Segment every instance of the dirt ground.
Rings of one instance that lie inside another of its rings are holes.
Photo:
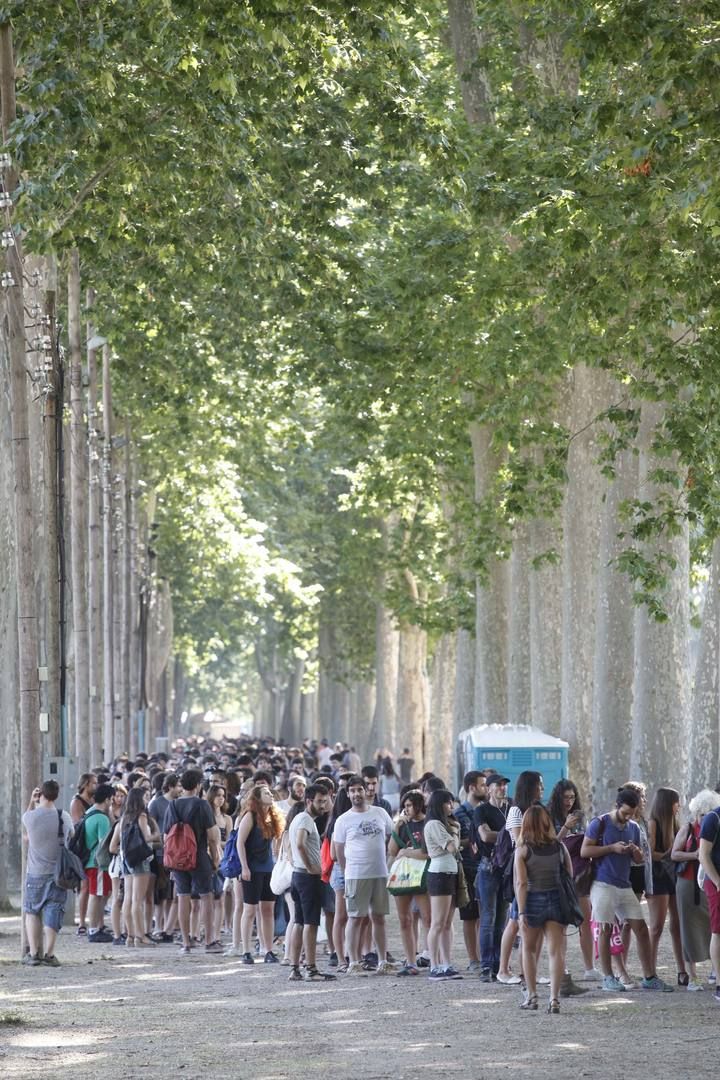
[[[0,918],[0,1076],[5,1080],[65,1075],[77,1080],[109,1074],[121,1078],[179,1074],[187,1078],[222,1075],[259,1080],[346,1078],[409,1080],[425,1076],[478,1077],[489,1073],[503,1077],[604,1078],[671,1076],[678,1078],[709,1075],[718,1054],[720,1011],[709,988],[702,992],[608,994],[598,990],[563,1002],[560,1016],[546,1015],[547,987],[541,989],[541,1012],[521,1013],[517,988],[483,984],[473,975],[456,982],[429,983],[427,979],[367,976],[320,986],[288,984],[286,967],[257,965],[251,970],[230,957],[180,956],[173,945],[129,952],[109,946],[91,946],[65,929],[56,947],[62,968],[29,968],[19,965],[19,917]],[[665,941],[659,972],[674,983],[676,974]],[[571,970],[581,969],[576,936],[568,949]],[[396,922],[392,916],[391,948],[399,955]],[[458,946],[456,964],[464,968],[464,954]],[[707,977],[709,964],[699,968]]]

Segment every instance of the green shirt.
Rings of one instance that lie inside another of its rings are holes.
[[[87,813],[85,824],[85,838],[87,846],[91,853],[87,864],[87,868],[96,868],[95,855],[98,846],[109,831],[111,827],[110,819],[103,811],[92,810]]]

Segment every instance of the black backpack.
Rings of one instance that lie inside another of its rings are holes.
[[[73,853],[81,862],[84,868],[86,867],[91,855],[91,851],[87,844],[86,831],[86,822],[88,817],[102,811],[98,811],[94,808],[90,808],[76,824],[72,835],[67,844],[67,849]]]

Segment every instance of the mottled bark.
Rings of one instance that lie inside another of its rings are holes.
[[[562,532],[556,523],[546,518],[538,517],[528,521],[528,555],[530,560],[540,560],[537,565],[532,564],[529,574],[529,599],[531,710],[532,723],[541,730],[556,736],[560,736],[561,702],[562,617],[563,608],[562,569],[559,557],[562,550]],[[552,552],[558,557],[555,561],[552,557]]]
[[[569,376],[567,391],[569,398],[568,425],[572,435],[567,462],[568,479],[563,516],[563,615],[561,713],[561,734],[570,745],[570,772],[580,791],[586,794],[590,789],[592,746],[593,668],[595,649],[595,630],[602,480],[596,461],[598,455],[596,418],[607,405],[608,377],[605,373],[580,365]]]
[[[530,724],[532,717],[532,699],[530,617],[530,562],[529,527],[526,522],[520,522],[514,532],[512,550],[509,563],[509,586],[507,700],[507,722],[513,724]]]
[[[447,633],[442,635],[435,648],[430,668],[429,686],[430,690],[430,710],[429,735],[425,765],[444,779],[448,787],[452,788],[454,783],[454,750],[455,742],[454,713],[457,655],[457,634]]]
[[[597,576],[596,621],[596,641],[594,661],[594,675],[591,801],[594,807],[603,810],[612,805],[618,788],[630,776],[630,754],[632,715],[635,604],[626,577],[616,569],[614,562],[625,544],[619,535],[624,523],[619,520],[618,511],[622,502],[637,496],[637,456],[628,450],[617,457],[615,480],[604,483]]]
[[[687,778],[689,739],[689,538],[687,523],[683,523],[675,537],[662,537],[644,548],[644,555],[654,558],[664,553],[674,561],[675,568],[667,571],[668,583],[661,599],[668,616],[667,622],[659,622],[650,617],[645,606],[636,608],[631,769],[634,776],[656,785],[670,785],[684,792]],[[640,432],[639,487],[644,500],[653,501],[663,493],[649,476],[658,463],[652,449],[653,433],[662,420],[662,404],[645,402],[643,406]],[[662,460],[663,467],[669,466],[666,458]]]
[[[720,650],[720,540],[716,540],[713,546],[710,570],[704,600],[701,629],[694,674],[688,791],[691,796],[703,788],[716,788],[720,774],[720,683],[718,662]]]
[[[507,722],[508,636],[508,616],[510,596],[508,561],[492,557],[485,578],[476,583],[476,618],[475,637],[476,647],[474,700],[476,724]],[[491,431],[474,423],[470,431],[473,451],[475,487],[475,499],[479,502],[488,496],[499,464],[498,458],[491,446]]]

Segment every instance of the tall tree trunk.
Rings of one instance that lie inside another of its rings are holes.
[[[415,770],[418,775],[424,770],[425,752],[429,718],[429,701],[427,671],[427,634],[420,626],[405,623],[401,625],[398,660],[396,750],[398,754],[408,747],[415,762]]]
[[[103,737],[103,757],[108,762],[114,754],[115,733],[114,729],[115,685],[113,636],[114,622],[114,570],[112,466],[112,428],[111,355],[109,346],[105,345],[103,351],[102,387],[103,409],[102,515],[103,521]]]
[[[720,772],[720,683],[718,665],[720,650],[720,540],[716,540],[713,546],[710,573],[705,596],[699,645],[695,670],[690,748],[690,759],[688,791],[693,794],[704,788],[714,789]]]
[[[125,443],[121,487],[122,521],[122,531],[120,535],[120,546],[121,556],[119,560],[121,584],[120,595],[120,644],[119,713],[121,720],[121,732],[120,743],[127,752],[129,747],[131,719],[130,688],[131,645],[132,637],[132,571],[131,567],[132,557],[132,459],[129,423],[125,424]]]
[[[361,738],[360,732],[357,737],[360,743],[358,751],[365,760],[369,760],[377,749],[385,747],[397,751],[397,696],[398,674],[399,634],[390,612],[380,600],[376,605],[375,634],[375,705],[370,727],[365,738]],[[384,586],[383,578],[381,592]]]
[[[543,557],[552,552],[560,553],[562,546],[562,534],[557,525],[546,518],[538,517],[528,521],[529,545],[529,559],[542,560],[529,571],[529,603],[532,723],[541,730],[556,736],[560,736],[561,696],[562,618],[563,611],[562,592],[562,569],[560,563]]]
[[[637,457],[628,450],[619,455],[616,464],[616,478],[606,484],[602,499],[602,514],[597,579],[592,745],[592,804],[597,809],[604,809],[613,804],[617,788],[630,777],[630,740],[632,717],[634,634],[635,606],[626,578],[612,565],[624,546],[618,535],[621,530],[619,510],[621,503],[637,496]]]
[[[454,787],[454,749],[455,745],[454,710],[457,654],[457,635],[452,633],[444,633],[437,643],[430,667],[430,715],[428,749],[425,765],[444,779],[447,787]]]
[[[281,732],[281,736],[286,744],[290,746],[297,745],[300,734],[300,709],[302,682],[304,675],[305,664],[303,659],[297,659],[289,680],[285,703]]]
[[[12,439],[8,342],[4,332],[0,337],[0,784],[3,796],[0,800],[0,905],[4,906],[20,884],[21,848],[17,841],[17,825],[20,815],[20,776],[17,764],[20,754],[20,738],[21,724],[18,663],[17,572],[15,545],[14,471]]]
[[[455,768],[457,740],[460,733],[473,726],[475,714],[474,701],[475,675],[475,642],[469,631],[461,629],[456,632],[456,671],[453,698],[453,771]],[[457,790],[462,782],[462,776],[458,777],[452,772]]]
[[[5,290],[3,329],[9,349],[12,455],[15,490],[14,499],[19,669],[19,688],[21,731],[20,747],[21,805],[26,806],[40,774],[38,655],[38,630],[33,568],[33,511],[28,430],[26,352],[22,255],[18,238],[6,249],[6,269],[15,284]],[[10,127],[16,119],[15,70],[11,24],[6,21],[0,25],[0,106],[3,140],[7,145]],[[3,169],[3,189],[12,195],[17,189],[18,178],[15,166]]]
[[[590,791],[592,744],[593,668],[595,649],[596,578],[598,565],[602,478],[597,465],[596,425],[592,422],[606,405],[607,375],[581,365],[571,373],[568,391],[570,396],[569,425],[572,435],[567,464],[568,478],[563,517],[563,617],[561,715],[561,736],[569,742],[571,774],[581,793]]]
[[[663,553],[675,561],[675,570],[667,570],[668,584],[662,598],[668,617],[667,622],[658,622],[649,616],[646,607],[637,607],[635,614],[635,652],[631,770],[635,776],[684,791],[687,777],[689,734],[689,535],[686,523],[674,537],[663,538],[647,546],[645,554],[651,558]],[[662,420],[663,408],[661,404],[645,402],[643,406],[640,433],[639,487],[644,500],[653,501],[663,492],[652,482],[651,473],[658,463],[652,448],[654,432]]]
[[[103,732],[102,693],[103,678],[102,621],[102,537],[101,514],[102,468],[101,450],[102,446],[98,400],[96,332],[92,322],[87,322],[88,421],[88,637],[89,729],[89,756],[91,765],[96,768],[102,761]],[[87,290],[87,306],[90,311],[94,300],[94,291]]]
[[[81,322],[81,290],[79,252],[75,249],[71,252],[68,280],[68,320],[70,351],[71,414],[71,524],[73,624],[75,671],[75,752],[80,770],[85,772],[91,763],[89,756],[89,668],[86,579],[87,561],[87,442],[84,411],[82,367]]]
[[[63,681],[61,638],[61,614],[60,475],[59,433],[62,422],[62,389],[56,315],[57,270],[54,258],[46,261],[44,308],[47,331],[46,372],[43,419],[43,497],[42,514],[45,523],[44,532],[45,545],[43,561],[46,569],[46,590],[47,604],[45,634],[45,661],[47,668],[47,695],[46,702],[49,719],[47,750],[52,757],[65,753]]]
[[[529,528],[527,522],[520,522],[515,530],[509,568],[508,656],[507,687],[507,721],[512,724],[530,724],[532,719],[530,613],[530,569]]]
[[[488,567],[485,579],[476,581],[476,602],[475,723],[506,723],[508,714],[507,695],[508,665],[507,648],[508,642],[509,578],[508,561],[494,558]],[[491,445],[491,431],[474,423],[471,428],[475,481],[475,499],[479,502],[487,497],[499,463]]]

